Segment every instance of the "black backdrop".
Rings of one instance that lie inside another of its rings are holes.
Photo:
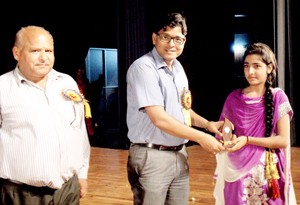
[[[119,139],[126,145],[126,86],[125,77],[127,69],[134,60],[151,49],[151,34],[149,30],[150,22],[162,12],[175,11],[183,12],[187,16],[188,30],[187,41],[184,52],[179,59],[185,67],[188,76],[193,97],[193,109],[210,120],[217,120],[226,96],[233,89],[239,86],[242,80],[238,78],[231,47],[235,33],[243,32],[250,33],[254,41],[263,41],[274,47],[273,0],[233,1],[213,1],[171,0],[164,1],[156,0],[111,0],[99,5],[88,1],[65,6],[56,3],[51,5],[35,7],[35,5],[2,6],[1,11],[6,10],[9,15],[0,12],[0,72],[3,73],[14,68],[15,62],[12,57],[11,49],[16,31],[22,26],[33,24],[43,26],[53,34],[55,42],[55,53],[56,59],[54,68],[73,75],[77,66],[84,61],[89,47],[114,48],[119,49],[119,72],[121,127]],[[299,46],[294,45],[300,41],[294,36],[293,56],[293,66],[298,66]],[[291,86],[295,88],[291,97],[295,102],[295,113],[297,107],[296,82],[293,81]],[[249,17],[241,21],[234,19],[233,14],[246,13]],[[297,5],[293,5],[292,19],[293,24],[297,24]],[[291,31],[296,34],[296,28]],[[294,117],[297,121],[297,113]]]

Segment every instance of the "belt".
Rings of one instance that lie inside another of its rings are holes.
[[[7,179],[0,178],[0,186],[1,188],[8,187],[14,187],[19,189],[17,190],[22,190],[28,192],[28,191],[33,192],[47,194],[53,195],[56,189],[53,189],[49,187],[45,186],[39,187],[30,185],[23,183],[18,182]],[[10,192],[11,189],[5,189],[9,192]]]
[[[177,146],[171,146],[159,145],[151,143],[132,143],[132,145],[136,145],[150,148],[159,150],[164,151],[180,151],[183,147],[186,144],[182,144]]]
[[[46,190],[47,189],[56,191],[55,190],[57,189],[46,186],[37,186],[29,185],[24,183],[9,179],[0,178],[0,187],[3,184],[8,184],[20,187],[22,187],[22,189],[35,189],[39,190],[38,189],[42,190],[42,189]],[[72,183],[76,182],[77,175],[75,175],[73,176],[61,186],[64,186],[69,183],[69,184]]]

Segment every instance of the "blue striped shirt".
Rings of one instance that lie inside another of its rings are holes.
[[[128,104],[127,109],[127,115],[128,137],[132,143],[149,143],[160,144],[169,146],[173,146],[185,143],[189,140],[181,138],[175,137],[162,131],[153,124],[144,109],[147,106],[162,106],[168,114],[184,124],[184,118],[183,109],[180,100],[180,96],[184,88],[188,90],[188,80],[184,70],[179,61],[175,59],[173,63],[173,72],[170,72],[163,58],[159,55],[154,47],[151,51],[141,57],[132,63],[128,70],[126,78],[127,82],[127,100]]]

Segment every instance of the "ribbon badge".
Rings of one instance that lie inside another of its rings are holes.
[[[63,91],[63,95],[73,101],[77,103],[79,103],[83,102],[84,104],[85,112],[85,116],[86,118],[90,118],[92,117],[91,114],[91,110],[89,105],[88,100],[84,99],[84,96],[79,92],[73,89],[66,89]]]
[[[63,95],[68,98],[74,101],[75,102],[83,102],[84,98],[83,97],[79,92],[73,89],[66,89],[63,91]]]
[[[190,90],[186,90],[186,88],[184,87],[182,92],[180,96],[181,106],[182,104],[184,114],[185,122],[186,125],[191,126],[191,118],[189,110],[191,107],[192,103],[192,99],[191,92]]]

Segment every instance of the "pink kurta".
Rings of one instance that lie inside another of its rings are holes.
[[[274,156],[280,177],[279,182],[281,198],[274,200],[269,198],[268,194],[268,184],[265,175],[265,148],[253,145],[248,145],[235,152],[223,152],[216,155],[217,165],[215,174],[216,184],[214,192],[214,196],[216,200],[216,205],[230,205],[257,204],[261,205],[266,204],[287,205],[292,205],[296,204],[295,196],[292,181],[290,167],[290,147],[283,149],[276,149]],[[265,132],[266,128],[265,121],[265,112],[264,97],[249,98],[242,93],[242,89],[236,89],[226,98],[220,118],[221,121],[226,117],[233,123],[236,136],[265,137]],[[274,106],[273,131],[273,135],[277,135],[277,123],[280,118],[288,114],[292,120],[293,112],[287,96],[281,88],[272,89]],[[218,138],[221,136],[215,136]]]

